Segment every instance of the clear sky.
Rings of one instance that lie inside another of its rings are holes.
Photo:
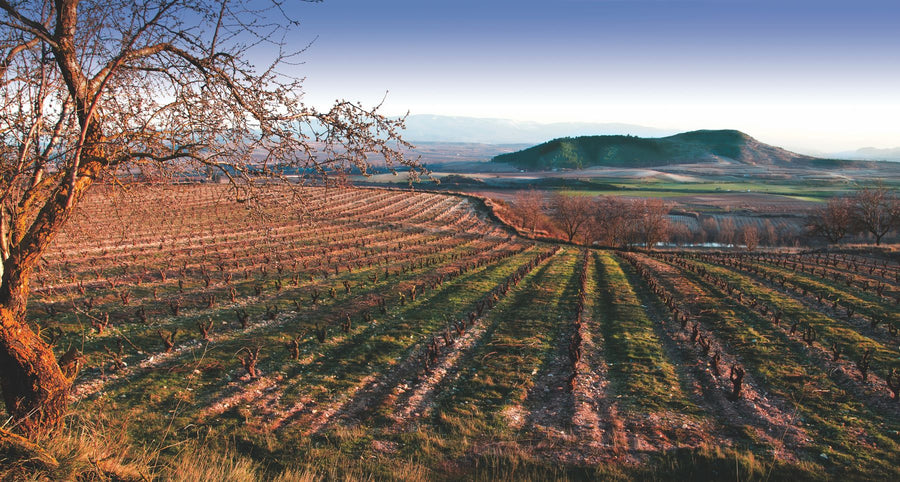
[[[290,12],[301,19],[302,27],[290,40],[298,46],[315,39],[295,72],[306,77],[306,101],[322,107],[335,97],[375,104],[389,91],[385,106],[388,113],[438,114],[540,121],[623,122],[670,129],[735,128],[768,142],[791,148],[826,152],[865,147],[900,147],[900,0],[558,0],[541,2],[530,0],[325,0],[322,4],[288,0]]]

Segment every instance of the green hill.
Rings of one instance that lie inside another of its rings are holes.
[[[491,162],[506,163],[522,169],[538,170],[561,169],[580,169],[592,167],[651,167],[678,164],[704,162],[734,162],[753,165],[837,167],[853,162],[820,159],[795,153],[760,142],[744,133],[734,130],[698,130],[660,138],[646,138],[618,135],[588,136],[555,139],[539,145],[519,151],[495,156]]]

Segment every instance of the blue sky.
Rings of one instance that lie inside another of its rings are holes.
[[[768,142],[805,150],[833,151],[867,146],[900,147],[900,2],[880,0],[835,1],[781,0],[561,0],[540,2],[531,0],[431,1],[385,0],[326,0],[321,3],[296,2],[288,8],[303,24],[290,40],[298,46],[315,39],[295,73],[306,78],[306,101],[321,106],[338,97],[374,105],[388,92],[385,108],[390,113],[439,114],[554,122],[561,121],[621,122],[673,129],[737,128]]]

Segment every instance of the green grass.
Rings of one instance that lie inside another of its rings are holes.
[[[827,348],[834,342],[841,348],[844,357],[851,360],[858,360],[864,351],[871,348],[873,352],[873,372],[879,372],[884,376],[893,368],[900,368],[900,355],[893,343],[889,345],[875,340],[858,332],[857,328],[848,325],[845,320],[832,318],[820,312],[811,310],[795,299],[752,279],[745,273],[739,273],[734,270],[706,263],[700,263],[712,273],[723,277],[747,294],[755,297],[760,301],[784,313],[784,319],[781,326],[786,327],[795,322],[799,323],[798,334],[805,326],[811,326],[816,330],[818,343]],[[783,273],[793,280],[800,274],[794,271]]]
[[[578,254],[576,250],[564,249],[553,258],[527,276],[515,293],[501,301],[484,321],[490,325],[487,333],[488,341],[466,355],[459,379],[444,391],[434,408],[435,424],[453,433],[472,436],[502,435],[509,436],[509,424],[503,409],[512,405],[522,405],[533,382],[532,376],[539,371],[563,323],[569,322],[574,313],[578,286],[576,267]]]
[[[653,322],[649,318],[621,267],[618,259],[608,252],[595,253],[597,289],[593,315],[600,326],[606,352],[613,391],[622,395],[625,403],[633,410],[645,413],[663,410],[671,410],[690,413],[696,411],[681,389],[674,367],[664,352]]]
[[[133,380],[112,384],[106,389],[103,398],[127,401],[146,408],[147,423],[142,426],[150,440],[172,421],[171,416],[178,415],[173,426],[180,427],[209,422],[194,418],[207,400],[220,396],[226,388],[221,377],[234,377],[240,373],[235,355],[243,346],[262,346],[259,367],[266,376],[284,376],[280,389],[286,402],[300,395],[325,403],[344,390],[355,385],[369,373],[377,373],[401,359],[429,334],[442,327],[450,316],[462,317],[484,290],[494,285],[535,253],[527,251],[502,261],[472,270],[461,277],[446,282],[435,292],[430,291],[403,306],[394,302],[387,315],[378,314],[373,308],[374,323],[368,325],[355,315],[352,333],[344,334],[333,328],[325,344],[320,345],[311,332],[304,335],[301,346],[301,359],[312,357],[307,363],[299,364],[289,359],[284,336],[285,331],[296,333],[312,324],[312,320],[332,320],[346,307],[337,304],[345,295],[295,316],[303,321],[300,326],[276,326],[257,332],[242,334],[239,330],[231,337],[211,345],[209,350],[198,347],[176,360]],[[236,428],[244,419],[234,416],[220,419],[219,423]],[[197,376],[193,375],[194,367],[211,366],[220,367]],[[402,278],[391,277],[389,283],[415,277],[420,271],[410,271]],[[434,310],[441,312],[443,316],[434,316]],[[461,290],[462,285],[473,289]]]
[[[777,274],[786,277],[792,285],[805,288],[811,293],[823,294],[829,300],[839,299],[843,303],[851,303],[859,313],[880,318],[888,322],[897,318],[897,311],[890,301],[883,300],[872,290],[865,290],[855,285],[848,288],[844,283],[827,279],[798,270],[790,270],[767,263],[761,263],[755,262],[754,265],[765,271]]]
[[[706,327],[714,333],[741,357],[744,366],[754,378],[768,387],[770,393],[790,403],[800,416],[800,421],[805,429],[812,432],[808,446],[804,450],[811,461],[821,452],[828,456],[827,462],[821,463],[826,469],[856,472],[866,470],[873,474],[890,473],[896,469],[889,461],[900,455],[900,449],[896,437],[899,426],[891,416],[874,411],[846,391],[806,354],[801,342],[772,327],[771,323],[745,307],[724,301],[728,298],[719,290],[690,272],[681,271],[685,281],[700,285],[709,296],[692,301],[700,309],[711,310],[716,316],[705,321]],[[852,435],[860,428],[876,441],[873,446],[860,445]]]
[[[825,187],[821,186],[811,186],[798,183],[783,184],[759,181],[735,182],[696,182],[692,181],[678,182],[655,180],[636,180],[630,181],[602,179],[604,183],[614,186],[618,189],[578,189],[564,191],[569,194],[593,196],[606,195],[612,195],[646,197],[680,197],[700,195],[738,195],[750,193],[776,196],[803,201],[820,202],[834,196],[848,193],[852,190],[846,186],[838,185]],[[600,182],[599,178],[591,180]]]

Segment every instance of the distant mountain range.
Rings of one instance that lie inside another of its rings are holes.
[[[495,145],[514,144],[525,144],[532,145],[563,137],[606,135],[628,135],[642,137],[655,137],[672,136],[679,131],[622,123],[595,123],[575,122],[545,123],[494,118],[484,118],[420,114],[407,116],[406,127],[403,135],[405,139],[417,144],[425,142],[438,143],[458,143]],[[900,147],[885,149],[870,148],[834,153],[809,152],[817,156],[838,159],[863,160],[879,160],[900,161]]]
[[[866,160],[875,160],[900,161],[900,147],[882,149],[869,147],[853,151],[849,151],[831,154],[834,157],[843,159]]]
[[[558,138],[520,151],[494,156],[493,162],[510,164],[518,168],[534,170],[567,169],[580,169],[594,167],[647,167],[704,162],[733,162],[750,165],[831,168],[853,165],[857,162],[818,158],[794,153],[781,148],[762,143],[742,132],[734,130],[698,130],[660,138],[647,138],[617,135],[590,136]]]
[[[403,134],[404,138],[413,142],[440,142],[498,144],[535,144],[559,137],[603,134],[614,135],[633,135],[647,137],[656,137],[674,134],[676,131],[619,123],[581,123],[577,122],[551,123],[526,122],[502,119],[444,116],[436,115],[409,115],[406,121],[406,128]]]

